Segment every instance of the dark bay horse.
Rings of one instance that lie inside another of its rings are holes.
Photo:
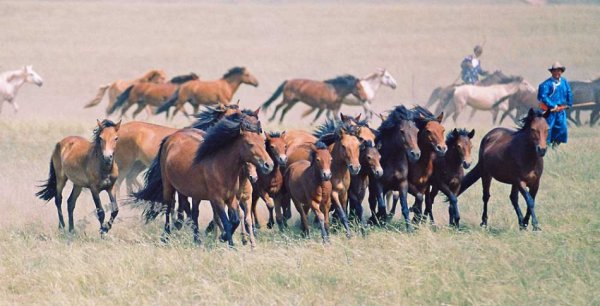
[[[434,163],[434,170],[430,180],[431,190],[425,194],[425,199],[426,205],[425,212],[425,216],[429,216],[431,224],[435,222],[432,211],[432,205],[437,194],[440,191],[449,199],[449,225],[459,227],[460,216],[457,197],[464,174],[464,169],[469,169],[471,162],[471,153],[472,145],[471,140],[475,134],[475,130],[468,131],[465,129],[454,129],[446,136],[446,144],[448,149],[444,157],[436,159]]]
[[[114,162],[114,153],[118,139],[117,135],[121,122],[115,123],[109,120],[97,121],[97,127],[94,131],[94,140],[90,142],[84,138],[76,136],[69,136],[57,143],[53,152],[50,163],[49,177],[42,190],[36,193],[39,198],[48,201],[54,198],[58,213],[59,223],[59,228],[65,228],[61,205],[63,189],[69,179],[73,184],[73,189],[68,199],[69,232],[74,232],[74,226],[73,213],[77,199],[84,187],[90,189],[96,208],[97,215],[100,225],[100,232],[102,236],[110,230],[119,210],[116,199],[112,191],[112,187],[118,176],[118,167]],[[109,221],[104,224],[105,214],[99,195],[102,190],[107,192],[111,202],[111,216]]]
[[[286,149],[287,147],[283,138],[287,135],[285,131],[281,133],[273,132],[265,133],[266,138],[265,145],[267,152],[275,164],[273,171],[267,174],[259,172],[257,181],[253,190],[251,211],[254,220],[255,228],[260,228],[256,212],[257,202],[259,198],[263,199],[269,210],[269,219],[266,227],[271,228],[274,224],[273,209],[276,205],[281,208],[282,197],[283,177],[287,163]],[[280,209],[278,209],[278,218],[281,223],[283,219]]]
[[[147,106],[160,107],[181,85],[189,81],[198,80],[199,77],[193,72],[188,75],[179,76],[172,78],[168,83],[139,82],[126,89],[117,99],[109,111],[109,114],[115,113],[113,112],[122,107],[121,116],[124,116],[128,109],[134,105],[139,105],[133,114],[133,118],[143,110]]]
[[[195,138],[186,135],[185,131],[176,132],[163,140],[159,154],[148,171],[144,188],[133,195],[136,199],[162,203],[166,208],[164,237],[168,237],[170,230],[170,217],[174,201],[173,197],[175,192],[192,198],[192,215],[195,241],[199,241],[198,214],[200,200],[209,200],[215,215],[219,217],[224,229],[225,238],[229,245],[233,245],[232,234],[240,223],[238,201],[239,182],[244,163],[252,163],[261,171],[268,173],[272,171],[274,164],[266,151],[259,121],[254,117],[238,112],[222,119],[207,131],[203,139],[199,141]],[[149,212],[146,218],[152,218],[156,215]]]
[[[185,103],[189,102],[193,108],[193,113],[196,114],[200,105],[210,105],[221,104],[228,105],[241,84],[248,84],[257,87],[259,82],[256,77],[250,73],[248,69],[244,67],[233,67],[219,79],[211,81],[204,81],[198,80],[184,84],[178,89],[165,101],[163,105],[156,110],[156,114],[167,111],[172,107],[175,107],[172,117],[181,110],[186,116],[190,116],[184,108]]]
[[[137,83],[144,82],[161,83],[165,83],[167,79],[166,73],[162,70],[158,69],[152,69],[147,72],[141,77],[136,79],[130,80],[118,80],[108,84],[103,85],[99,87],[97,95],[89,102],[83,108],[89,108],[97,105],[100,103],[106,92],[108,89],[108,105],[106,109],[106,116],[110,115],[112,112],[110,111],[116,101],[118,96],[122,94],[126,89]]]
[[[332,186],[330,180],[332,176],[331,167],[332,158],[327,147],[324,143],[317,142],[312,149],[308,160],[301,160],[291,164],[285,173],[285,184],[286,192],[290,195],[301,217],[302,229],[307,238],[309,234],[309,226],[307,216],[309,210],[312,209],[319,221],[323,243],[328,241],[329,212],[331,201]]]
[[[345,75],[324,81],[320,81],[303,79],[293,79],[284,81],[267,101],[262,104],[263,111],[266,109],[283,93],[283,99],[276,107],[269,121],[274,120],[279,110],[283,108],[280,119],[280,124],[287,113],[297,102],[304,102],[312,108],[303,113],[301,117],[306,117],[314,111],[320,109],[312,122],[316,121],[325,110],[332,111],[336,119],[343,100],[346,96],[352,94],[362,101],[366,101],[368,97],[359,79],[351,75]]]
[[[550,114],[530,109],[526,117],[521,120],[521,127],[516,131],[503,128],[496,128],[487,133],[482,139],[479,152],[479,160],[476,166],[462,179],[459,195],[466,190],[480,178],[482,179],[483,193],[483,210],[481,226],[487,226],[487,207],[490,196],[490,185],[493,178],[501,182],[512,186],[510,199],[516,212],[521,229],[526,229],[531,216],[534,231],[540,229],[535,210],[535,198],[537,194],[543,169],[543,158],[547,150],[547,144],[548,126],[544,117]],[[518,196],[520,192],[527,202],[527,211],[524,218],[518,204]]]
[[[403,216],[408,230],[412,230],[409,218],[409,212],[407,200],[409,163],[416,163],[422,154],[417,142],[417,138],[419,130],[416,125],[414,120],[415,116],[414,112],[401,105],[395,108],[377,130],[377,136],[376,143],[379,149],[381,156],[381,165],[383,169],[383,174],[379,179],[369,182],[369,200],[372,216],[371,222],[375,223],[384,222],[387,218],[387,213],[383,195],[391,191],[399,191]]]

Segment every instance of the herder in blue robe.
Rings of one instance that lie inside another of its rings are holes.
[[[549,109],[551,112],[546,119],[549,127],[547,143],[554,146],[563,143],[567,143],[568,136],[567,125],[567,118],[565,109],[572,107],[573,99],[571,88],[567,80],[561,76],[566,68],[557,61],[548,69],[552,76],[539,85],[538,94],[538,99],[541,103],[540,107],[545,111]]]
[[[474,54],[466,56],[461,63],[461,78],[465,84],[477,84],[479,80],[479,76],[486,76],[488,73],[482,69],[481,64],[479,58],[481,55],[483,50],[481,46],[478,45],[474,47]]]

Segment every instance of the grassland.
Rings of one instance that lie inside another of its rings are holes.
[[[44,88],[24,87],[18,98],[22,108],[17,116],[5,105],[0,124],[0,304],[423,304],[481,305],[600,304],[600,193],[597,188],[600,177],[600,137],[596,128],[571,129],[569,144],[549,153],[537,203],[542,232],[519,231],[506,186],[493,183],[488,230],[480,230],[481,198],[480,184],[476,184],[460,198],[463,227],[459,232],[445,227],[448,213],[440,196],[434,208],[439,227],[423,226],[413,234],[406,234],[397,223],[387,229],[372,229],[363,237],[357,231],[351,240],[334,233],[331,245],[323,247],[315,230],[311,239],[301,239],[295,221],[285,234],[263,229],[255,251],[239,245],[233,251],[205,236],[202,247],[194,247],[189,230],[175,233],[169,246],[160,244],[161,221],[144,226],[139,211],[124,207],[108,239],[100,240],[89,192],[82,194],[75,212],[78,235],[73,239],[58,231],[54,204],[44,204],[33,196],[39,182],[47,177],[49,156],[55,142],[67,135],[90,137],[96,118],[102,116],[103,108],[81,109],[100,85],[119,78],[133,77],[152,67],[164,68],[171,75],[195,71],[208,80],[217,77],[234,65],[246,65],[261,81],[259,88],[242,87],[237,95],[247,107],[256,108],[286,77],[326,78],[347,72],[362,76],[381,66],[387,67],[400,83],[397,90],[382,89],[374,107],[381,111],[399,103],[424,102],[434,85],[450,83],[457,76],[459,60],[477,43],[486,41],[483,59],[484,67],[521,75],[535,84],[547,77],[545,67],[557,59],[567,65],[568,79],[590,79],[600,73],[599,6],[563,6],[532,7],[504,0],[501,5],[462,2],[455,6],[442,3],[315,3],[201,4],[186,2],[171,5],[161,2],[142,3],[49,1],[45,2],[0,2],[4,24],[0,32],[0,70],[31,64],[45,79]],[[488,114],[481,114],[475,122],[463,122],[459,125],[476,127],[475,151],[483,134],[490,128]],[[268,129],[309,126],[295,120],[304,108],[300,106],[286,126],[267,125]],[[201,223],[205,226],[211,213],[205,204],[201,209]],[[188,123],[183,119],[177,119],[177,127]]]

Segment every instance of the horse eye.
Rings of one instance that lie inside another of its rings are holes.
[[[118,141],[119,137],[115,137],[115,141]]]
[[[367,157],[370,161],[372,158],[371,156],[367,156]]]

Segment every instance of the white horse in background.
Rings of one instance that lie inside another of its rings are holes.
[[[374,99],[377,92],[382,85],[395,89],[397,86],[396,80],[394,78],[386,69],[382,68],[378,68],[375,72],[368,75],[360,80],[362,86],[364,90],[367,95],[367,100],[364,102],[360,100],[353,95],[348,95],[343,101],[342,99],[342,104],[353,106],[363,106],[367,119],[371,119],[373,112],[371,106],[371,104]]]
[[[472,118],[477,110],[491,111],[493,118],[493,123],[495,124],[499,111],[507,111],[509,107],[508,100],[499,104],[495,103],[503,98],[512,95],[518,91],[529,91],[536,90],[526,81],[520,79],[510,83],[487,86],[465,85],[456,87],[450,101],[443,110],[447,119],[451,114],[455,124],[460,113],[468,106],[472,107],[470,118]]]
[[[33,83],[41,87],[43,83],[41,76],[34,71],[31,64],[20,69],[6,72],[0,74],[0,114],[5,100],[13,106],[15,113],[17,113],[19,108],[18,104],[15,102],[15,98],[21,86],[26,83]]]

